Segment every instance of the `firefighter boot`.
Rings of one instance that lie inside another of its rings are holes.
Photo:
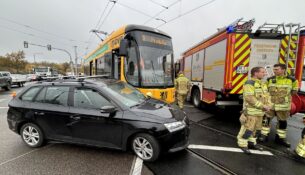
[[[258,145],[253,143],[254,142],[248,142],[248,145],[249,149],[255,149],[253,150],[263,151],[263,148]]]
[[[258,137],[258,141],[261,143],[269,142],[268,141],[268,135],[264,135],[262,134]]]
[[[275,139],[275,143],[279,144],[280,145],[284,146],[288,148],[290,148],[290,144],[291,145],[285,138],[280,138],[278,134],[276,134]]]
[[[250,150],[246,147],[240,147],[240,148],[245,154],[250,155],[251,154]]]

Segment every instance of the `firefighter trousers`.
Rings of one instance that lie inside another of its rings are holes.
[[[247,118],[244,124],[241,124],[241,127],[239,132],[237,136],[237,142],[239,147],[248,147],[248,143],[250,143],[254,145],[256,145],[256,143],[257,135],[259,134],[261,127],[263,116],[252,116],[246,115],[246,119]]]
[[[183,95],[181,94],[177,94],[177,102],[180,109],[183,109],[185,100],[187,95],[188,94],[183,94]]]
[[[265,136],[268,136],[270,132],[271,125],[271,121],[276,115],[277,121],[277,128],[276,132],[280,139],[285,139],[287,134],[287,120],[290,115],[290,112],[288,111],[271,111],[267,113],[263,120],[264,121],[263,123],[262,132],[261,134]]]
[[[304,128],[301,135],[301,139],[297,146],[295,150],[297,154],[301,157],[305,158],[305,128]]]

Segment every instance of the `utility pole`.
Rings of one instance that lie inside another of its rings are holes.
[[[75,76],[78,77],[78,61],[77,50],[77,46],[74,46],[75,52]]]

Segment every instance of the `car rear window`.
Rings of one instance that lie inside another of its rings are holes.
[[[41,91],[37,96],[35,100],[35,102],[44,103],[55,104],[60,105],[67,106],[68,102],[69,87],[65,86],[49,86],[51,87],[46,87],[42,90]]]
[[[33,87],[31,88],[24,93],[20,98],[21,100],[26,101],[32,101],[33,99],[36,95],[40,89],[40,87]]]
[[[48,87],[47,90],[45,98],[45,103],[55,104],[67,106],[68,101],[69,87],[65,87],[60,86],[56,87]]]

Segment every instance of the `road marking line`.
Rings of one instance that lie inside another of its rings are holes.
[[[34,150],[28,152],[18,156],[14,158],[8,160],[4,162],[0,163],[0,167],[1,166],[8,163],[18,159],[32,153],[40,150],[42,149],[34,149]],[[42,148],[43,149],[45,149],[50,147],[54,145],[52,144],[49,145]]]
[[[10,107],[0,107],[0,109],[8,109]]]
[[[141,175],[142,168],[143,164],[143,160],[136,156],[136,160],[133,162],[135,162],[132,166],[132,168],[130,174],[131,175]]]
[[[187,147],[190,149],[199,149],[212,150],[219,151],[236,152],[243,153],[243,152],[240,148],[226,147],[213,146],[201,145],[194,145],[192,144]],[[271,152],[267,151],[250,150],[251,153],[256,154],[272,156],[274,155]]]

